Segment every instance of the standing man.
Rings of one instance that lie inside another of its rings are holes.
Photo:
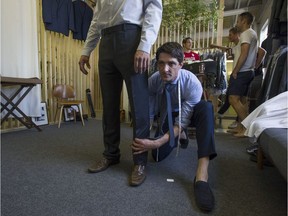
[[[239,30],[235,27],[231,27],[233,28],[229,29],[229,33],[228,38],[230,42],[233,42],[234,46],[232,47],[216,45],[217,44],[210,44],[210,48],[218,48],[226,52],[228,52],[229,58],[231,55],[233,62],[233,68],[234,68],[236,63],[238,59],[240,54],[240,50],[241,48],[239,42],[240,38],[240,34]]]
[[[151,120],[160,111],[160,124],[157,130],[160,136],[154,139],[142,139],[136,138],[132,145],[135,155],[140,154],[152,149],[152,156],[156,161],[160,161],[166,158],[177,145],[177,137],[181,137],[184,130],[190,125],[196,127],[196,135],[198,150],[198,164],[194,181],[194,191],[197,205],[201,210],[210,211],[214,208],[214,195],[208,183],[208,169],[209,161],[217,156],[215,149],[214,136],[214,124],[213,107],[210,102],[200,101],[203,90],[200,81],[192,72],[182,69],[184,56],[182,47],[179,43],[173,42],[169,42],[162,45],[157,51],[156,56],[159,72],[154,73],[149,79],[150,109],[150,116]],[[166,97],[170,94],[170,100]]]
[[[234,46],[232,47],[221,46],[213,44],[210,45],[211,48],[218,48],[224,51],[229,53],[233,60],[233,68],[234,68],[236,64],[239,57],[241,51],[241,47],[239,42],[240,38],[240,33],[236,27],[232,27],[229,31],[229,35],[228,37],[229,41],[234,43]],[[218,111],[217,114],[220,116],[222,116],[229,108],[230,107],[228,91],[227,90],[226,95],[225,101],[224,103]],[[238,122],[236,119],[233,123],[228,126],[229,129],[233,129],[237,127],[238,123]]]
[[[101,38],[99,49],[99,73],[102,97],[103,99],[103,123],[104,145],[105,149],[103,153],[103,158],[99,160],[87,170],[91,173],[95,173],[103,171],[112,165],[120,162],[120,100],[123,81],[124,79],[126,84],[130,103],[133,122],[133,139],[138,138],[147,138],[149,135],[149,112],[148,77],[147,70],[149,66],[151,48],[157,37],[161,22],[162,16],[162,0],[120,0],[116,1],[106,0],[99,0],[96,4],[94,13],[79,63],[80,70],[87,76],[87,72],[85,65],[90,69],[89,57]],[[145,151],[143,154],[133,155],[134,166],[132,172],[129,185],[134,186],[140,185],[145,179],[145,166],[147,162],[147,154]]]
[[[244,12],[238,16],[236,28],[241,32],[239,41],[241,48],[240,54],[231,75],[228,88],[229,98],[229,102],[232,106],[236,112],[240,123],[248,116],[248,111],[247,106],[241,102],[241,97],[246,96],[250,82],[254,79],[254,71],[258,48],[257,43],[257,35],[255,31],[251,28],[254,18],[252,14],[248,12]],[[237,128],[235,128],[235,136],[237,136],[237,133],[242,134],[245,129],[241,124],[238,124]]]

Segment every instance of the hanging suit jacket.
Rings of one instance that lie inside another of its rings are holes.
[[[283,92],[288,90],[287,87],[287,55],[288,49],[287,45],[282,45],[269,60],[269,61],[265,77],[259,93],[259,95],[257,99],[257,105],[261,105],[263,103],[267,100]]]
[[[71,0],[42,0],[42,15],[46,30],[48,30],[58,32],[64,34],[65,36],[69,36],[69,30],[75,31],[74,22],[74,15],[73,11],[72,2]]]
[[[84,40],[86,40],[87,35],[93,15],[93,11],[87,4],[81,0],[75,0],[77,1],[73,1],[74,21],[75,27],[75,31],[73,31],[73,39]]]
[[[287,36],[287,0],[278,0],[273,2],[271,13],[268,29],[268,33],[270,34],[274,34],[276,36]]]

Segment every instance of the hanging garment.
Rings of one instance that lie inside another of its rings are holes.
[[[286,46],[281,46],[276,52],[269,60],[267,68],[267,71],[261,88],[257,102],[258,106],[267,100],[275,96],[284,91],[287,91],[287,55],[288,47]]]
[[[206,86],[209,90],[210,88],[210,92],[214,92],[214,94],[218,95],[222,94],[226,91],[227,87],[226,70],[226,53],[220,52],[222,51],[216,51],[218,52],[211,53],[206,57],[209,58],[213,59],[216,63],[216,75],[217,76],[213,77],[213,74],[209,74],[209,75],[207,78],[207,82]],[[214,79],[214,83],[213,81]]]
[[[76,0],[78,1],[73,1],[73,7],[74,17],[75,31],[73,31],[73,39],[84,40],[86,40],[87,35],[92,19],[93,15],[93,11],[86,3],[81,0]]]
[[[74,18],[74,14],[71,0],[42,0],[42,15],[46,30],[48,30],[61,33],[65,35],[65,36],[69,36],[69,30],[75,31]]]
[[[274,37],[283,36],[287,36],[287,0],[276,0],[278,1],[274,1],[273,4],[271,12],[270,20],[268,28],[268,33],[269,35],[273,35]]]

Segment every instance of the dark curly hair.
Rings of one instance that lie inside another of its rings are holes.
[[[177,59],[180,64],[183,62],[184,58],[183,49],[181,45],[179,43],[175,42],[169,42],[165,43],[157,49],[156,55],[156,59],[157,61],[159,60],[159,56],[161,53],[165,53],[171,55],[172,57]]]

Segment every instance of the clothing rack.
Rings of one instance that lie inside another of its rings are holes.
[[[212,48],[208,47],[210,48],[204,47],[206,48],[192,49],[192,51],[198,53],[200,56],[208,53],[212,55],[213,54],[219,54],[219,53],[223,54],[227,53],[226,54],[228,53],[218,48]],[[200,60],[206,60],[206,58],[202,59]]]

